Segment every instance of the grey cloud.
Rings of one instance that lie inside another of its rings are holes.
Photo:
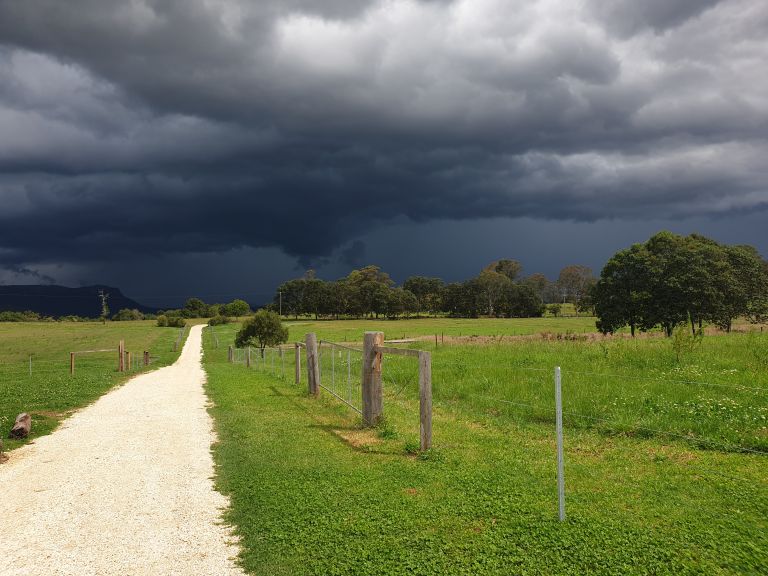
[[[609,25],[611,29],[622,35],[630,35],[649,28],[660,33],[680,25],[719,3],[722,0],[645,0],[641,1],[627,0],[593,0],[589,2],[595,16]]]
[[[193,2],[174,0],[138,2],[6,0],[0,3],[0,140],[0,261],[13,266],[69,261],[95,263],[142,252],[156,255],[221,252],[241,247],[269,247],[283,250],[303,263],[337,258],[350,265],[360,261],[365,247],[356,237],[401,216],[416,222],[502,217],[577,220],[721,215],[767,208],[768,82],[763,70],[768,53],[768,5],[758,1],[573,3],[566,0],[466,0],[450,2],[308,2]]]

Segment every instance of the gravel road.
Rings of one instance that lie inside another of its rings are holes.
[[[212,477],[214,472],[210,446],[215,439],[203,386],[206,377],[201,365],[201,325],[192,328],[179,360],[172,366],[136,377],[66,420],[57,431],[9,454],[11,459],[0,467],[0,518],[3,524],[0,540],[0,575],[74,574],[83,575],[136,574],[201,576],[243,574],[233,561],[239,549],[219,517],[229,501],[213,489]]]

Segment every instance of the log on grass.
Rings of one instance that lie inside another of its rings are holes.
[[[10,433],[10,438],[21,439],[27,437],[31,430],[31,416],[27,413],[21,413],[16,418],[15,423]]]

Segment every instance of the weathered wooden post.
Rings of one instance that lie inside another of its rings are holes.
[[[318,358],[318,344],[316,336],[313,332],[306,335],[306,347],[308,384],[308,390],[310,395],[317,396],[319,395],[320,374]]]
[[[380,421],[382,414],[382,353],[376,349],[384,344],[384,332],[365,332],[363,345],[362,388],[363,419],[366,426],[375,426]]]
[[[423,451],[430,449],[432,441],[432,389],[431,366],[431,353],[421,351],[418,356],[419,366],[419,384],[420,406],[420,449]]]
[[[251,364],[251,348],[249,345],[246,350],[246,367],[250,368]]]
[[[295,343],[295,384],[299,385],[301,380],[301,346],[297,343]]]
[[[124,363],[124,346],[125,348],[124,340],[120,340],[118,346],[118,371],[123,372],[125,368]]]
[[[70,352],[70,374],[74,376],[75,370],[75,354],[74,352]]]
[[[130,371],[131,369],[131,353],[127,351],[125,353],[125,363],[126,371]]]
[[[234,358],[233,348],[230,344],[228,347],[228,362],[233,364]]]
[[[144,351],[143,355],[144,365],[145,366],[149,366],[150,362],[150,355],[149,351]]]

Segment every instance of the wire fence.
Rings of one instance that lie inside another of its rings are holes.
[[[71,362],[70,355],[63,355],[61,360],[29,358],[25,360],[8,361],[0,362],[0,379],[29,378],[56,375],[71,375]],[[118,366],[117,349],[106,352],[100,351],[96,354],[89,352],[75,352],[75,373],[96,371],[115,372]],[[138,371],[145,367],[144,350],[136,353],[131,353],[124,365],[127,372]],[[158,356],[148,354],[146,364],[151,365],[158,361]]]
[[[249,368],[266,372],[281,379],[285,380],[295,367],[293,348],[283,347],[274,347],[256,348],[252,347],[238,348],[231,345],[232,362],[243,365]]]
[[[555,366],[528,365],[506,362],[481,365],[472,358],[443,357],[434,354],[433,370],[439,393],[435,402],[440,409],[469,411],[492,418],[503,431],[510,424],[523,422],[551,426],[556,451],[552,455],[553,468],[557,463],[559,516],[565,519],[565,498],[568,493],[569,445],[577,441],[571,434],[591,430],[602,436],[644,439],[655,438],[665,443],[678,443],[684,448],[734,454],[768,463],[768,388],[702,379],[675,378],[665,374],[650,376],[562,368],[559,391],[556,383]],[[320,388],[358,413],[362,413],[362,393],[361,380],[363,353],[359,348],[328,341],[319,341]],[[384,353],[382,361],[382,385],[387,414],[400,412],[405,419],[413,413],[419,400],[419,368],[412,358]],[[763,494],[768,490],[768,477],[754,475],[749,468],[725,466],[729,460],[707,458],[679,467],[680,472],[713,483],[731,482]],[[274,366],[268,356],[255,360],[254,365],[275,371]],[[245,354],[242,350],[235,354],[242,362]],[[287,373],[295,366],[292,361]]]
[[[327,341],[320,341],[318,348],[318,362],[320,370],[320,379],[319,386],[356,412],[362,415],[362,392],[361,377],[363,354],[362,350],[354,347]]]

